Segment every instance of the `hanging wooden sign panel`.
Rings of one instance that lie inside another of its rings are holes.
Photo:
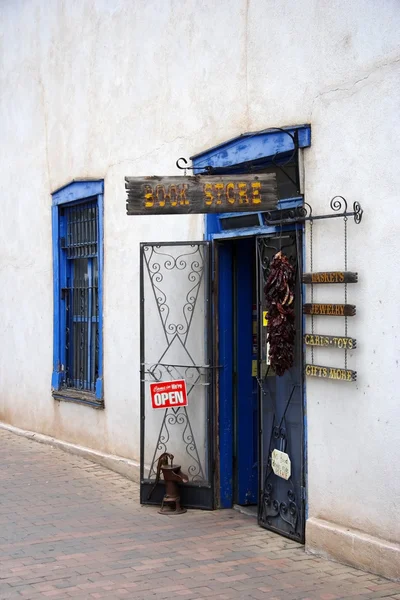
[[[303,337],[305,345],[309,346],[328,347],[333,347],[341,349],[345,349],[354,350],[357,346],[357,340],[353,338],[340,336],[335,336],[305,333],[304,338]]]
[[[127,196],[126,210],[128,215],[175,214],[191,214],[237,212],[268,211],[276,208],[278,199],[275,173],[253,175],[252,174],[219,176],[205,175],[188,176],[140,177],[125,177]]]
[[[356,381],[357,377],[357,372],[352,370],[345,369],[334,367],[316,365],[310,364],[305,364],[305,375],[315,377],[329,379],[333,380],[350,381]]]
[[[358,272],[336,271],[329,271],[331,272],[326,272],[304,273],[302,277],[302,282],[306,284],[321,284],[344,283],[358,283]]]
[[[339,316],[346,316],[348,317],[356,315],[356,306],[348,304],[303,304],[303,313],[307,315]]]

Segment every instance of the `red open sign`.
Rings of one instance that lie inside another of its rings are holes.
[[[174,381],[150,383],[150,391],[152,403],[152,408],[155,409],[177,408],[181,406],[187,406],[187,399],[186,384],[184,380],[174,380]]]

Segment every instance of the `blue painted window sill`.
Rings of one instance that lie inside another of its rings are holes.
[[[63,401],[86,405],[98,409],[104,409],[104,400],[98,399],[94,392],[83,391],[70,388],[66,388],[62,390],[53,390],[52,395],[55,400],[59,401]]]

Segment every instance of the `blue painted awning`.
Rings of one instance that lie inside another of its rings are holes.
[[[294,151],[294,145],[293,138],[296,134],[299,149],[311,146],[311,126],[306,124],[304,125],[290,126],[281,128],[270,128],[262,131],[245,133],[190,157],[195,164],[196,170],[206,166],[218,167],[219,168],[245,162],[263,159],[268,162],[268,159],[289,154]]]

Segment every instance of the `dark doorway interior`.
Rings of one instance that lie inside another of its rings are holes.
[[[257,505],[258,501],[258,419],[257,368],[257,330],[256,281],[256,256],[254,238],[244,238],[232,242],[233,264],[233,380],[234,440],[233,455],[234,487],[234,503],[242,506]]]

